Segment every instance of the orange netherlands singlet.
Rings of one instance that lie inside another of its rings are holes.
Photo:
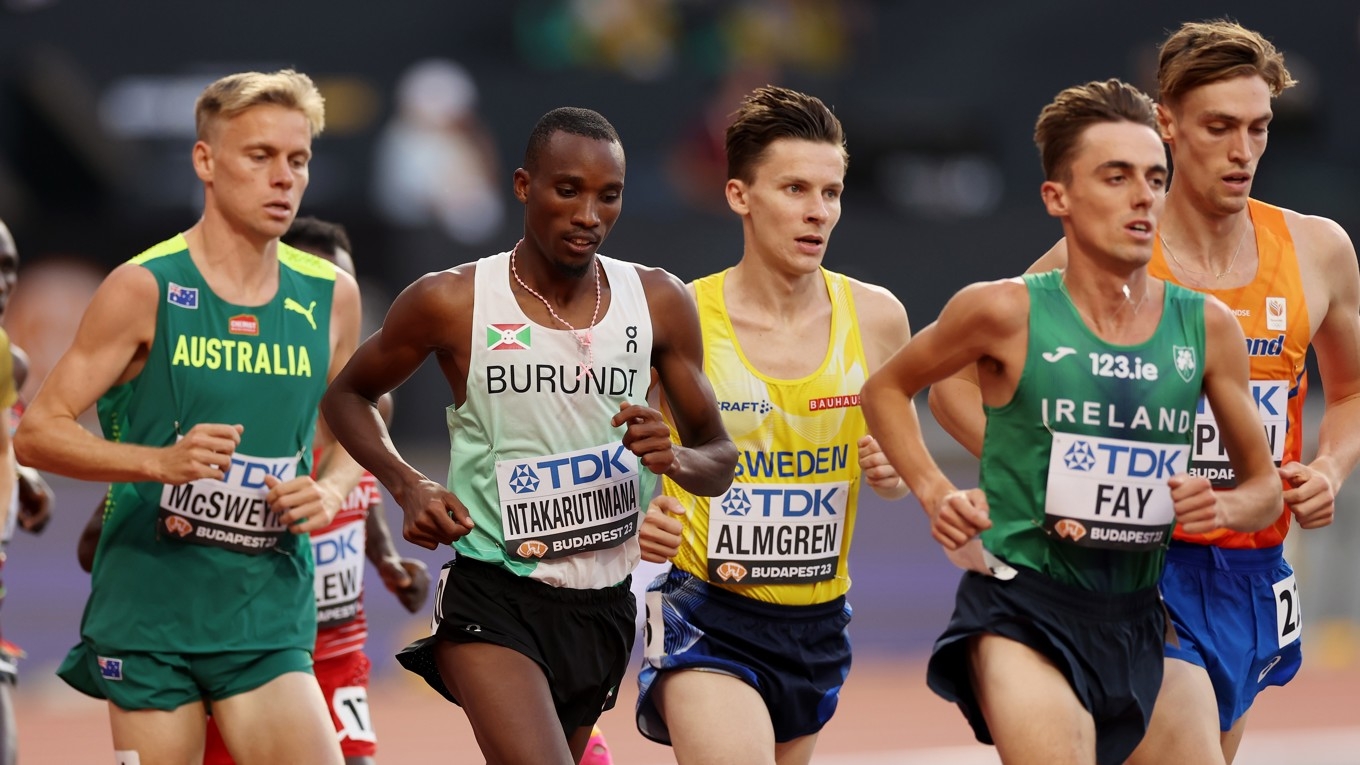
[[[1247,207],[1254,227],[1259,260],[1255,278],[1244,286],[1227,289],[1196,289],[1220,299],[1234,312],[1244,332],[1250,360],[1251,387],[1276,466],[1301,459],[1303,406],[1307,387],[1305,363],[1311,332],[1300,269],[1293,242],[1281,209],[1252,199]],[[1237,483],[1212,414],[1201,397],[1197,416],[1190,473],[1208,477],[1216,488],[1230,488]],[[1222,529],[1199,535],[1185,534],[1177,527],[1174,539],[1227,548],[1266,548],[1282,544],[1291,523],[1291,513],[1286,506],[1274,523],[1261,531],[1246,533]],[[1158,237],[1148,274],[1174,282]]]

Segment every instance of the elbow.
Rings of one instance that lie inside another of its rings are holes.
[[[48,469],[42,462],[42,458],[38,450],[37,438],[33,438],[32,427],[25,428],[25,422],[21,421],[20,427],[14,435],[12,442],[13,450],[16,460],[19,464],[42,470]]]

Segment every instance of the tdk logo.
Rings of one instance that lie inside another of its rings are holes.
[[[541,473],[546,471],[552,489],[560,489],[567,480],[571,486],[590,483],[600,480],[609,480],[634,472],[620,459],[626,448],[621,444],[611,447],[605,447],[597,452],[544,460],[534,463],[532,469],[527,463],[518,465],[513,470],[510,480],[511,487],[518,495],[538,490]]]
[[[834,516],[839,515],[835,504],[842,504],[840,495],[842,488],[836,487],[795,488],[792,484],[787,489],[768,486],[753,487],[746,489],[734,488],[724,497],[721,507],[726,515],[746,516],[753,512],[760,517],[777,517]]]
[[[1083,472],[1091,471],[1095,464],[1095,457],[1088,443],[1084,441],[1076,441],[1064,455],[1064,464],[1068,469]]]
[[[722,501],[720,506],[724,514],[731,516],[747,516],[750,512],[752,506],[749,498],[745,490],[733,487]]]
[[[238,486],[245,489],[266,489],[265,477],[271,475],[282,481],[291,479],[294,465],[291,459],[261,459],[248,457],[241,455],[233,455],[223,482],[232,486]]]
[[[536,474],[528,464],[521,464],[514,467],[508,483],[511,489],[517,494],[531,493],[537,490],[540,482]]]
[[[752,412],[762,415],[767,414],[773,410],[773,405],[767,400],[761,401],[719,401],[719,410],[725,412]]]
[[[1113,444],[1098,444],[1096,448],[1107,456],[1106,472],[1111,475],[1123,475],[1136,478],[1167,478],[1181,471],[1174,462],[1185,452],[1178,449],[1164,449]]]
[[[325,538],[313,538],[313,554],[316,566],[322,566],[360,556],[364,553],[357,545],[358,530],[357,526],[337,535],[329,535]]]

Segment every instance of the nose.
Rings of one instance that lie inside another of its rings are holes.
[[[823,195],[819,194],[809,198],[812,200],[805,212],[805,222],[821,224],[830,219],[830,208],[827,200]]]
[[[271,179],[271,185],[283,189],[290,189],[296,181],[296,173],[287,157],[278,156],[272,164]]]
[[[1154,186],[1152,180],[1145,178],[1131,186],[1134,195],[1133,206],[1137,209],[1150,209],[1155,203],[1160,195],[1164,193],[1160,187]]]
[[[1244,126],[1234,132],[1229,147],[1229,160],[1237,164],[1245,165],[1250,163],[1254,155],[1251,137],[1248,133],[1248,128]]]
[[[573,209],[572,222],[576,227],[591,229],[598,227],[601,222],[599,203],[592,195],[585,194],[580,196],[581,202]]]

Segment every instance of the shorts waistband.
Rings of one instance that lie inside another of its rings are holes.
[[[599,589],[579,589],[555,586],[512,573],[497,565],[458,554],[448,565],[456,568],[460,573],[474,578],[493,579],[506,587],[531,596],[546,599],[555,603],[582,604],[610,604],[633,598],[630,575],[620,583]]]
[[[724,588],[715,586],[679,568],[671,568],[670,577],[679,584],[695,591],[702,596],[719,604],[764,616],[786,620],[819,619],[839,613],[845,608],[846,597],[842,595],[823,603],[800,605],[779,604],[756,600]]]
[[[1156,586],[1125,593],[1108,593],[1091,591],[1061,582],[1037,571],[1016,565],[1017,577],[1008,581],[996,580],[1003,586],[1017,587],[1053,608],[1089,619],[1122,621],[1128,619],[1132,613],[1159,606],[1161,596]],[[968,573],[974,576],[988,576],[974,572]]]
[[[1225,548],[1212,545],[1205,545],[1177,540],[1172,540],[1167,552],[1167,559],[1178,564],[1223,570],[1250,571],[1268,571],[1279,567],[1284,562],[1283,545],[1260,548]]]

